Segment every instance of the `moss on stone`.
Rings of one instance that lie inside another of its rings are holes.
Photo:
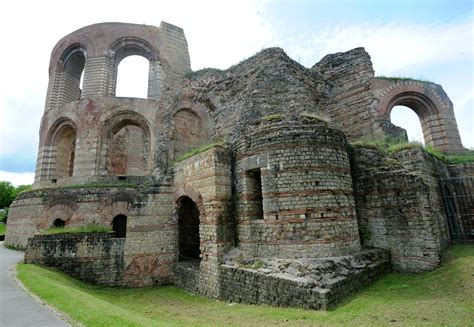
[[[71,227],[53,227],[45,229],[43,229],[40,233],[43,235],[59,234],[63,234],[90,233],[108,233],[112,231],[111,227],[107,226],[100,225],[94,224],[89,224],[85,226]]]
[[[262,121],[272,122],[276,122],[284,120],[286,117],[285,115],[280,113],[275,113],[277,114],[273,114],[265,116],[262,117]]]
[[[177,163],[184,160],[189,158],[195,155],[203,152],[215,147],[220,146],[224,146],[224,142],[222,141],[218,141],[216,142],[215,142],[198,147],[192,149],[178,156],[173,162],[173,163]]]

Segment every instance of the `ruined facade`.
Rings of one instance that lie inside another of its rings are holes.
[[[390,269],[408,272],[428,271],[438,266],[440,253],[451,240],[452,227],[446,217],[439,181],[454,174],[473,175],[474,165],[451,168],[419,148],[410,148],[391,155],[369,148],[350,144],[362,138],[400,137],[405,132],[390,123],[390,112],[394,105],[407,105],[419,115],[426,144],[447,153],[459,153],[463,150],[451,102],[439,84],[375,78],[370,58],[363,48],[329,55],[309,69],[290,59],[280,48],[267,49],[225,71],[210,69],[192,72],[185,36],[181,28],[163,22],[159,27],[117,23],[102,23],[81,28],[60,40],[51,53],[49,86],[41,126],[34,190],[21,194],[11,207],[5,243],[27,247],[26,261],[49,264],[85,280],[112,286],[147,286],[173,283],[204,295],[227,300],[320,309],[334,304],[349,293],[364,286]],[[129,55],[140,55],[149,61],[148,97],[144,99],[115,97],[118,64]],[[49,226],[83,226],[89,224],[112,225],[114,234],[36,235]],[[474,236],[474,231],[463,228],[463,235]]]

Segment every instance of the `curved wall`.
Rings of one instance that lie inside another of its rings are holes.
[[[263,123],[251,134],[243,138],[235,147],[237,190],[238,246],[249,255],[264,257],[272,256],[293,258],[304,257],[324,257],[351,254],[360,250],[360,245],[353,194],[349,158],[346,148],[345,136],[339,131],[328,128],[323,123],[295,122]]]

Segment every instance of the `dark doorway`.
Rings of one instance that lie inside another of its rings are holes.
[[[112,222],[112,229],[115,233],[116,238],[124,238],[126,237],[127,217],[127,216],[120,214],[115,217]]]
[[[457,215],[456,205],[453,197],[448,187],[445,184],[444,189],[444,201],[445,207],[451,238],[454,240],[461,239],[462,237],[461,229],[458,222]]]
[[[64,228],[65,224],[65,221],[61,219],[57,218],[58,219],[55,219],[53,223],[53,227],[60,228]]]
[[[255,220],[260,219],[264,219],[263,208],[262,180],[261,172],[260,168],[256,168],[258,169],[250,170],[246,172],[247,182],[248,201],[250,214]]]
[[[464,177],[454,177],[441,179],[440,186],[442,192],[444,208],[445,210],[452,239],[455,241],[460,240],[474,239],[474,177],[468,176]]]
[[[199,224],[199,211],[194,201],[188,197],[184,197],[179,201],[178,220],[178,228],[179,250],[179,261],[194,260],[200,261],[200,247]]]

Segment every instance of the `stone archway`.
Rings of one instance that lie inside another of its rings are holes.
[[[378,114],[390,121],[390,113],[395,106],[404,106],[409,108],[415,112],[420,120],[422,130],[425,144],[446,153],[458,153],[463,151],[463,147],[461,141],[453,109],[452,103],[444,91],[441,86],[433,83],[409,80],[395,81],[391,81],[379,80],[378,82],[384,84],[384,88],[379,91],[379,95]]]

